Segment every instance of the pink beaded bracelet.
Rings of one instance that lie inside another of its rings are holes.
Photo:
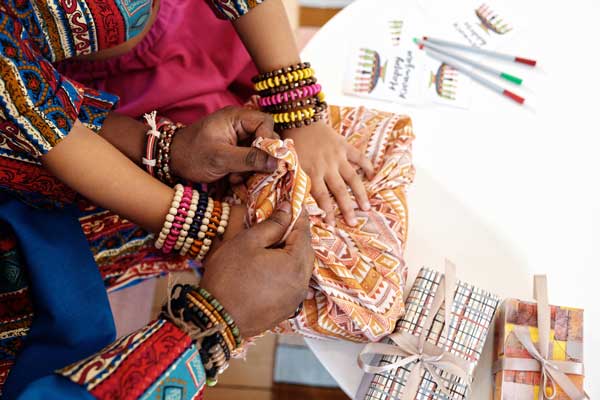
[[[296,88],[282,93],[278,93],[270,96],[262,97],[259,100],[259,106],[264,107],[279,104],[306,98],[314,96],[321,92],[321,84],[313,84],[307,86]]]
[[[174,247],[175,250],[180,250],[184,244],[190,230],[194,215],[197,210],[200,195],[197,190],[193,190],[192,193],[191,202],[184,219],[183,220],[182,227]]]
[[[181,230],[191,204],[193,193],[193,189],[189,186],[183,187],[183,192],[172,225],[162,248],[164,254],[170,253],[173,249],[179,236]],[[169,214],[172,214],[172,211],[177,195],[176,195]]]

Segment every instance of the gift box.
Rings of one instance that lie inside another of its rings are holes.
[[[547,299],[545,277],[536,275],[536,302],[532,302],[515,299],[507,299],[500,308],[496,324],[494,363],[494,400],[537,400],[545,394],[540,392],[540,388],[546,380],[546,397],[556,400],[570,400],[586,398],[583,389],[583,309],[547,305]],[[542,354],[542,348],[547,348],[547,354]],[[548,364],[543,369],[542,364]]]
[[[454,268],[448,262],[445,274],[425,268],[421,269],[406,301],[406,314],[397,324],[396,331],[381,343],[367,344],[359,357],[359,365],[366,371],[356,399],[381,400],[396,399],[400,400],[463,399],[468,397],[475,368],[478,362],[499,301],[496,295],[454,278]],[[365,360],[368,355],[372,356],[370,362]]]

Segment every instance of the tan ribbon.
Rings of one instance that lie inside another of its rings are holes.
[[[539,340],[537,346],[532,341],[528,327],[516,325],[512,332],[534,359],[510,358],[504,358],[496,362],[494,366],[494,373],[502,370],[542,372],[538,400],[553,400],[557,393],[557,385],[561,387],[564,393],[572,400],[582,400],[589,399],[588,395],[577,387],[566,374],[583,375],[583,364],[578,362],[553,360],[549,357],[551,322],[551,313],[548,301],[546,275],[535,275],[534,280],[534,296],[537,303],[538,327],[538,334]],[[547,395],[546,389],[549,382],[552,389],[551,397]]]
[[[453,397],[445,385],[444,379],[433,368],[439,368],[468,382],[474,363],[447,352],[441,348],[426,341],[426,337],[441,306],[445,303],[445,322],[442,332],[443,337],[447,337],[447,331],[450,324],[456,278],[456,268],[450,261],[446,260],[445,275],[442,279],[435,295],[428,315],[422,327],[421,333],[418,337],[406,332],[398,332],[387,336],[396,344],[370,343],[365,346],[358,357],[358,364],[366,373],[379,373],[414,364],[405,384],[404,390],[400,400],[412,400],[417,395],[422,375],[425,370],[429,373],[439,388],[448,398]],[[393,363],[385,365],[369,365],[363,358],[368,355],[396,356],[404,357]]]

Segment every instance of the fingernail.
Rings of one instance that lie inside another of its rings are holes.
[[[370,203],[366,202],[364,203],[363,203],[362,207],[363,211],[367,211],[371,209]]]
[[[271,157],[269,157],[266,165],[268,170],[271,171],[271,172],[276,170],[277,166],[277,161],[275,158]]]
[[[355,226],[357,223],[356,219],[352,218],[351,217],[348,221],[348,224],[351,226]]]
[[[290,213],[291,211],[291,205],[288,201],[284,201],[277,206],[277,209],[278,211],[282,211],[286,213]]]

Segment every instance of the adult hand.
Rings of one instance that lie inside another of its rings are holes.
[[[273,131],[273,121],[270,115],[254,110],[237,107],[226,107],[179,131],[174,137],[171,147],[171,170],[177,176],[195,182],[213,182],[231,173],[237,173],[253,171],[264,172],[271,172],[275,170],[277,164],[276,160],[260,150],[255,148],[237,146],[238,142],[256,137],[277,138],[277,134]]]
[[[231,314],[244,337],[254,336],[272,328],[292,315],[299,304],[305,299],[314,261],[314,252],[311,246],[309,223],[306,213],[301,216],[283,245],[276,248],[270,247],[280,242],[291,220],[290,203],[283,203],[269,219],[242,232],[216,250],[205,265],[205,273],[199,285],[212,294],[225,308]]]
[[[350,144],[341,136],[323,122],[318,122],[305,127],[289,130],[283,133],[285,137],[294,139],[295,145],[302,167],[311,179],[311,193],[320,207],[326,214],[325,221],[330,224],[334,224],[334,207],[329,192],[333,194],[346,222],[353,227],[356,223],[354,204],[348,192],[348,185],[354,194],[359,207],[365,211],[369,209],[370,205],[364,185],[356,171],[359,166],[370,180],[374,174],[374,169],[367,157]]]

